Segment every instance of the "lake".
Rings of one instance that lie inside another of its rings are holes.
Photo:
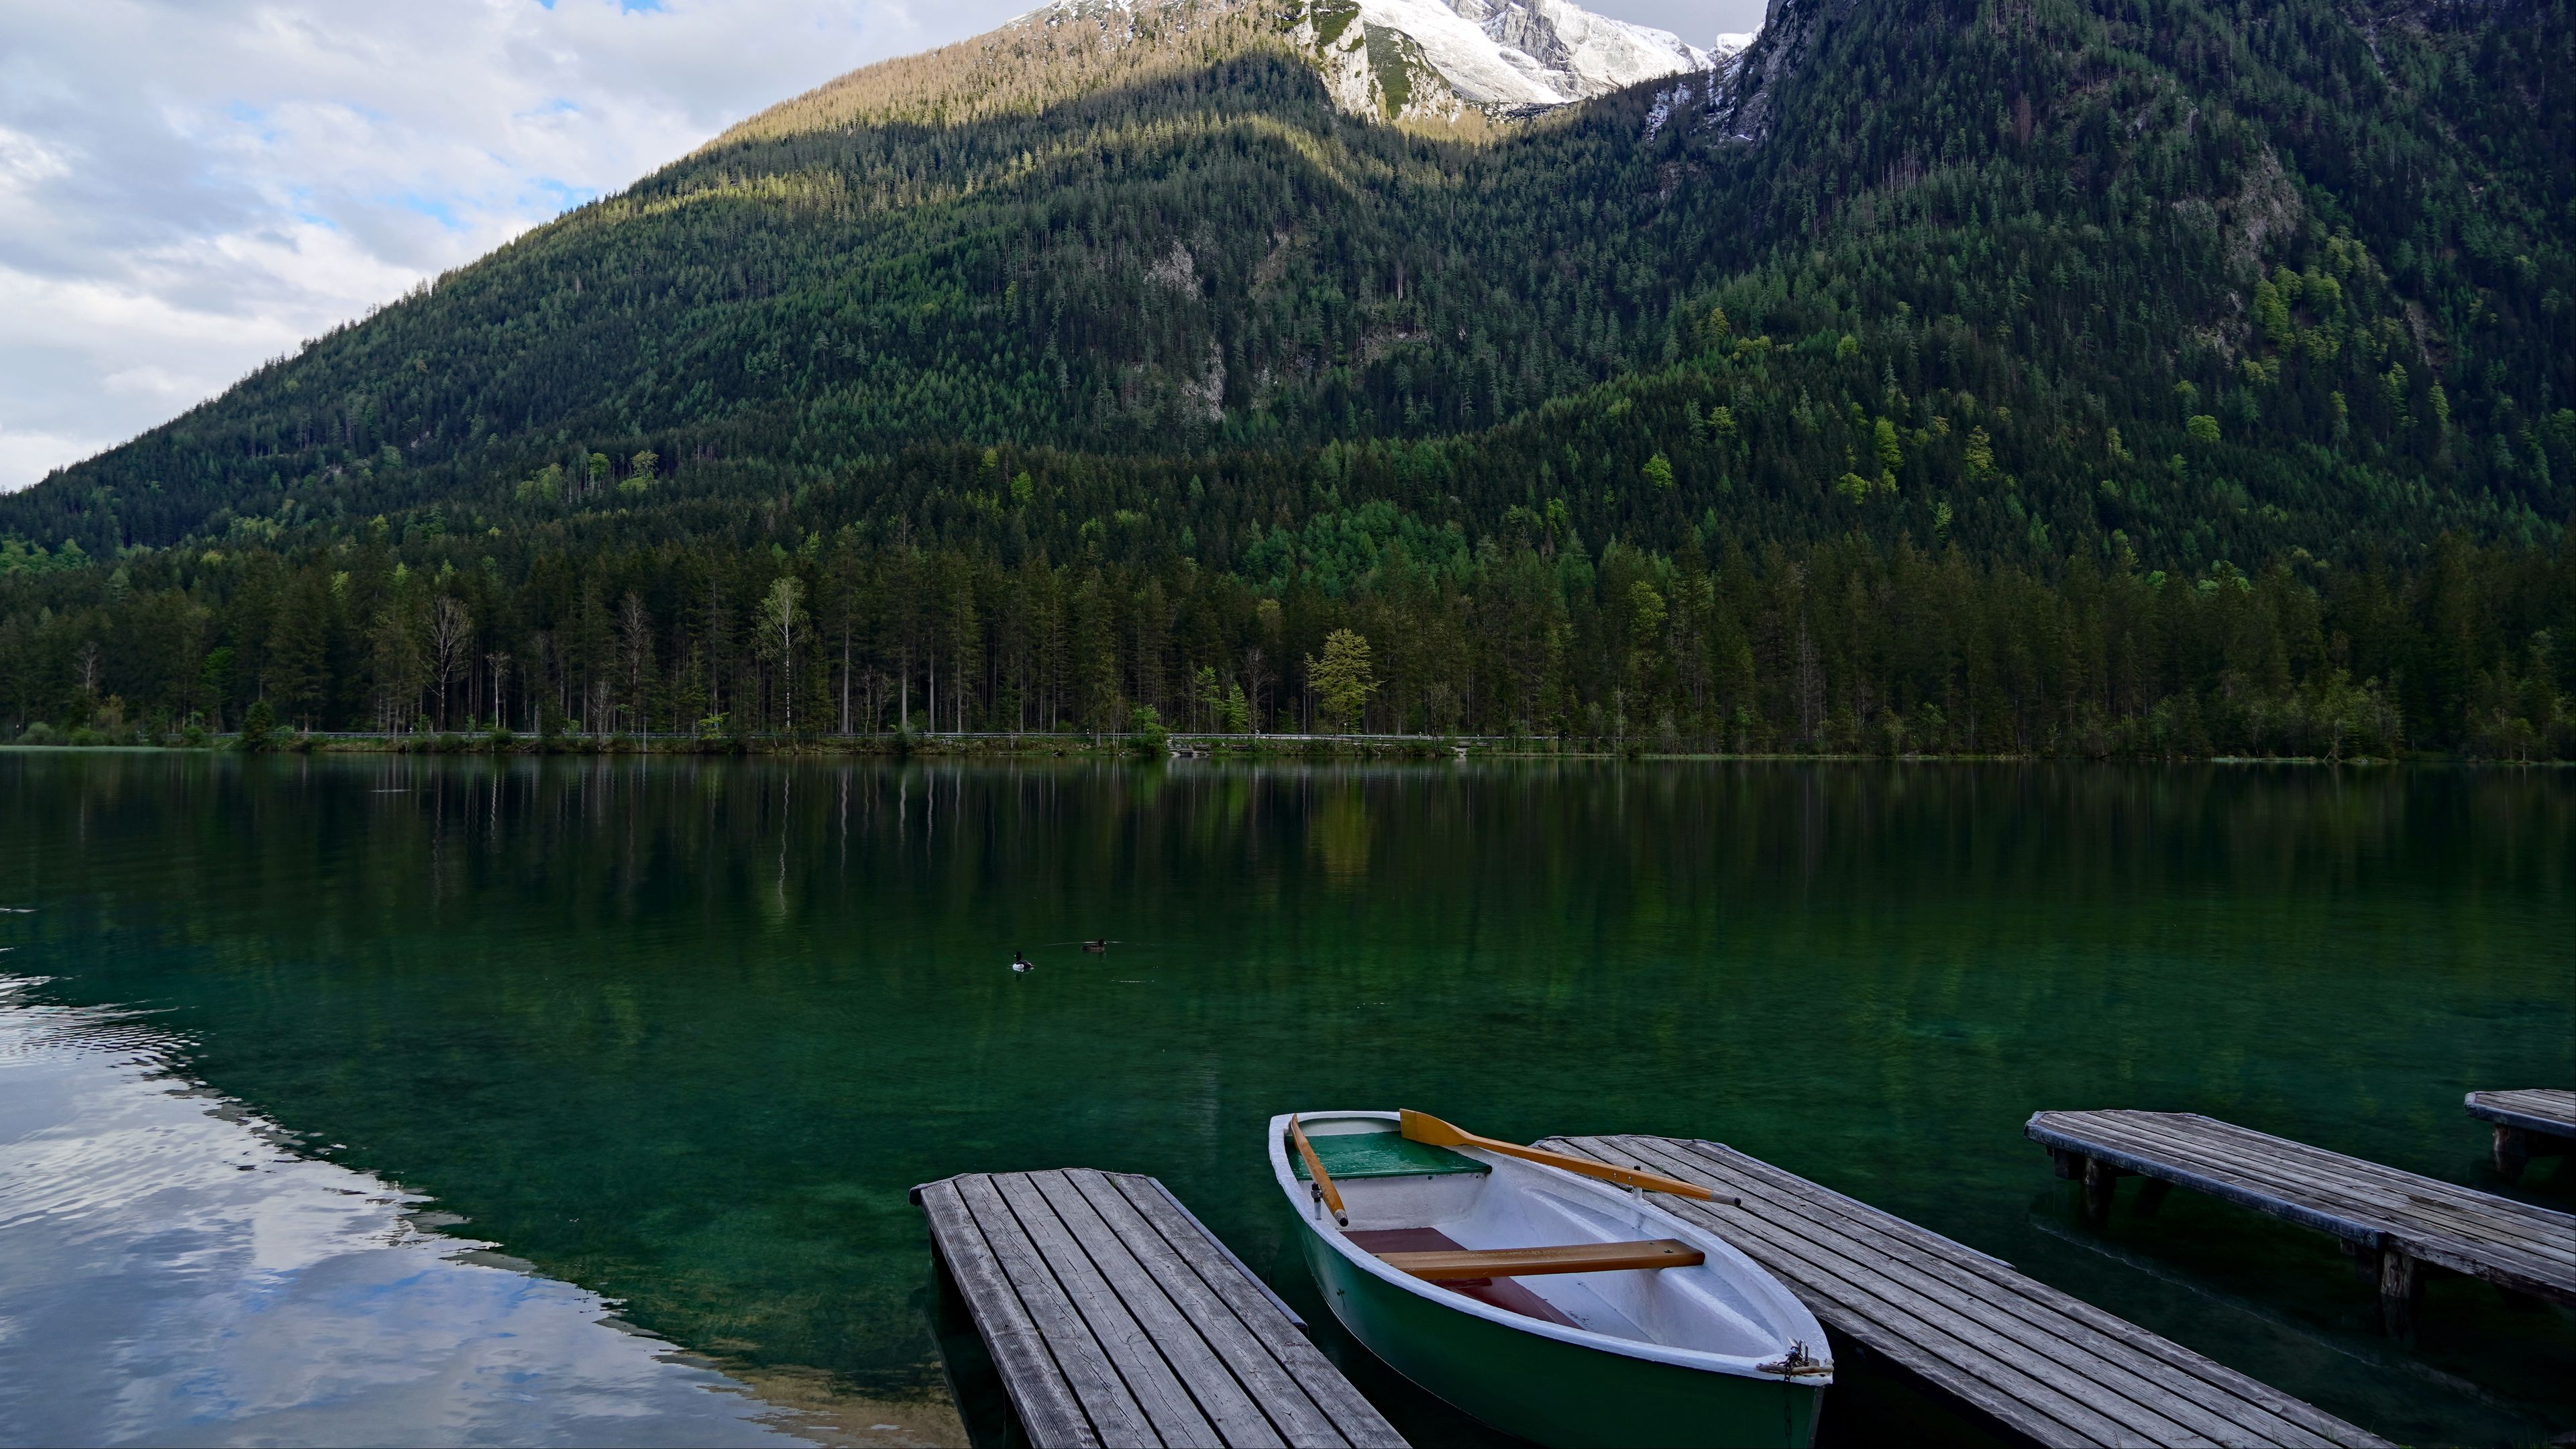
[[[0,751],[0,1228],[0,1441],[953,1442],[931,1324],[935,1288],[910,1185],[962,1171],[1088,1165],[1156,1174],[1278,1288],[1417,1444],[1491,1442],[1342,1343],[1294,1254],[1259,1139],[1276,1110],[1414,1105],[1495,1137],[1620,1130],[1716,1138],[1932,1228],[2378,1432],[2412,1442],[2525,1443],[2576,1426],[2576,1319],[2508,1309],[2482,1284],[2436,1279],[2412,1344],[2377,1335],[2374,1299],[2323,1237],[2178,1192],[2158,1216],[2091,1226],[2020,1125],[2037,1108],[2191,1109],[2431,1175],[2570,1206],[2576,1170],[2545,1160],[2518,1189],[2495,1183],[2464,1090],[2576,1082],[2576,772],[2507,770],[1830,764],[1117,765],[231,756],[92,751]]]

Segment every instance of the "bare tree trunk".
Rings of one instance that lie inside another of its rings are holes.
[[[465,663],[465,649],[471,633],[471,616],[461,602],[449,595],[441,595],[433,605],[430,624],[433,659],[437,674],[438,726],[443,732],[448,726],[447,701],[449,687]]]
[[[785,733],[793,734],[793,702],[795,645],[804,617],[801,607],[802,585],[794,576],[786,575],[776,580],[771,591],[760,605],[763,650],[774,645],[780,658],[782,711]]]

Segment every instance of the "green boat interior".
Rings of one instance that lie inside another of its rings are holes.
[[[1326,1173],[1336,1180],[1455,1174],[1488,1174],[1491,1167],[1448,1148],[1410,1140],[1393,1131],[1319,1132],[1310,1135],[1310,1142]],[[1300,1181],[1310,1177],[1302,1158],[1290,1153],[1292,1171]]]

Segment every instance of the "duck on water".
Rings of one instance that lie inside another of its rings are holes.
[[[1109,947],[1120,943],[1109,939],[1095,939],[1072,943],[1050,943],[1055,944],[1079,944],[1083,951],[1090,954],[1106,954]],[[1034,963],[1027,958],[1024,951],[1015,949],[1010,968],[1014,973],[1024,974],[1035,969]]]
[[[1480,1138],[1417,1112],[1340,1111],[1274,1116],[1267,1145],[1275,1180],[1299,1218],[1302,1251],[1332,1312],[1359,1341],[1425,1389],[1500,1430],[1549,1446],[1698,1445],[1808,1446],[1833,1371],[1823,1329],[1792,1293],[1718,1235],[1655,1205],[1648,1193],[1713,1197],[1693,1184]]]

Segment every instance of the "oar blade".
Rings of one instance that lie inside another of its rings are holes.
[[[1443,1120],[1412,1109],[1399,1109],[1400,1135],[1409,1140],[1437,1146],[1454,1147],[1468,1144],[1472,1135]]]

